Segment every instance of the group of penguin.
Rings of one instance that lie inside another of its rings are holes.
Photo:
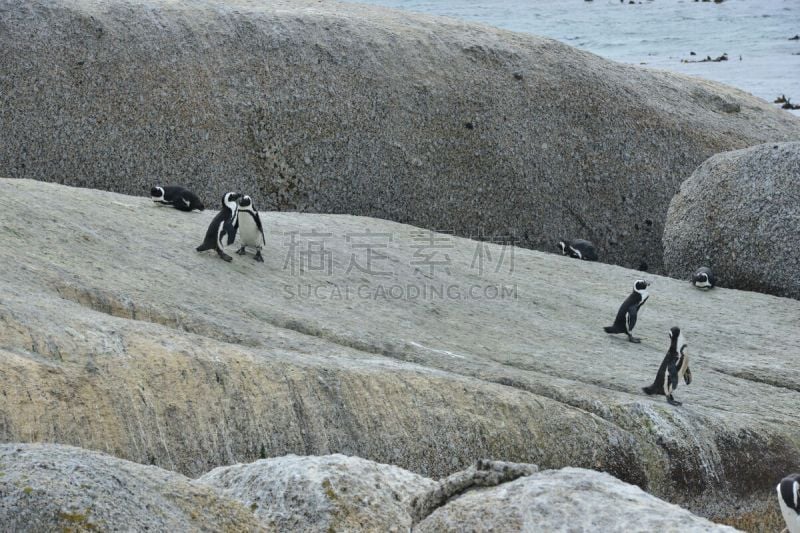
[[[261,251],[265,243],[265,238],[262,224],[258,213],[250,196],[235,192],[228,192],[223,196],[221,209],[209,225],[203,243],[195,249],[199,252],[214,249],[223,260],[231,262],[233,258],[224,252],[224,246],[233,244],[238,233],[240,237],[241,246],[236,253],[240,255],[246,255],[248,247],[255,249],[254,259],[259,262],[263,262]],[[156,186],[151,189],[151,198],[154,202],[164,205],[170,205],[181,211],[204,210],[204,205],[194,193],[180,186]]]
[[[674,398],[673,393],[682,378],[688,386],[692,379],[689,364],[685,338],[679,327],[672,327],[669,332],[670,346],[656,374],[654,382],[642,390],[648,395],[664,394],[669,404],[679,406],[683,404]],[[634,282],[633,291],[620,306],[613,324],[604,328],[605,332],[609,334],[625,333],[631,343],[641,343],[640,339],[633,336],[632,332],[636,324],[639,311],[649,297],[648,289],[650,282],[639,279]],[[598,255],[594,246],[590,241],[579,239],[558,241],[558,246],[561,250],[562,255],[567,255],[573,258],[591,261],[598,261]],[[700,267],[692,277],[693,286],[703,289],[711,289],[716,285],[716,278],[709,267]]]
[[[237,192],[228,192],[223,196],[221,209],[209,225],[203,243],[195,249],[200,252],[214,249],[224,261],[231,262],[232,258],[224,252],[224,246],[233,244],[238,232],[241,244],[237,254],[245,255],[248,247],[255,249],[254,260],[263,262],[261,251],[265,243],[263,226],[251,197]],[[656,374],[654,382],[642,390],[648,395],[663,394],[671,405],[680,406],[681,402],[674,399],[673,392],[682,378],[688,386],[692,380],[686,351],[687,343],[679,327],[672,327],[669,333],[670,346]],[[631,343],[642,342],[632,335],[639,311],[649,297],[648,289],[650,282],[640,279],[635,281],[632,292],[620,306],[613,324],[604,328],[607,334],[625,333]],[[784,478],[777,486],[779,504],[790,533],[800,533],[800,474],[793,474]],[[204,205],[194,193],[180,186],[156,186],[151,189],[151,198],[155,203],[172,206],[182,211],[204,210]],[[579,239],[558,241],[558,245],[563,255],[590,261],[598,261],[598,256],[595,247],[590,241]],[[703,289],[712,289],[716,284],[716,278],[709,267],[700,267],[692,277],[693,286]]]
[[[654,382],[642,390],[647,394],[663,394],[671,405],[678,406],[682,403],[674,399],[673,392],[682,378],[688,386],[693,379],[688,365],[687,344],[683,335],[678,327],[672,327],[669,333],[670,346],[657,372]],[[632,292],[620,306],[613,325],[604,328],[605,332],[611,334],[626,333],[630,342],[639,343],[639,339],[632,336],[632,331],[636,323],[638,312],[647,300],[649,296],[647,289],[650,283],[644,280],[636,280]],[[781,511],[789,533],[800,533],[800,474],[792,474],[782,479],[776,488]],[[558,245],[562,254],[578,259],[593,261],[599,260],[593,244],[589,241],[580,239],[558,241]],[[692,284],[699,289],[711,290],[716,284],[716,277],[709,267],[701,267],[696,270],[691,279]]]

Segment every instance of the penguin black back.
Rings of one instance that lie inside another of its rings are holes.
[[[784,520],[790,533],[800,533],[800,474],[796,473],[784,477],[776,487],[779,504]]]
[[[557,243],[563,255],[567,255],[573,258],[581,259],[589,261],[597,261],[598,257],[595,247],[590,241],[581,239],[575,239],[571,240],[562,240]]]
[[[611,334],[626,333],[630,342],[639,343],[639,339],[632,336],[632,331],[637,321],[639,309],[642,307],[649,297],[647,289],[650,283],[644,280],[636,280],[634,284],[633,291],[624,301],[620,306],[613,325],[604,328],[605,332]]]
[[[716,283],[716,278],[712,270],[707,267],[699,267],[692,276],[692,283],[695,287],[703,289],[711,289],[715,287]]]
[[[179,186],[155,186],[150,190],[151,199],[155,202],[167,205],[171,205],[177,209],[184,211],[191,211],[195,209],[202,211],[204,210],[204,205],[200,199],[194,193],[183,187]]]
[[[647,395],[662,394],[666,396],[668,403],[678,406],[682,403],[675,400],[672,393],[677,387],[681,377],[688,386],[691,382],[692,376],[688,364],[688,355],[686,351],[687,343],[679,327],[672,327],[669,333],[670,346],[658,370],[653,383],[642,389]]]
[[[227,237],[227,245],[233,244],[238,226],[238,205],[237,201],[241,194],[234,192],[228,192],[223,196],[221,209],[214,218],[208,228],[203,243],[195,249],[199,252],[214,249],[223,260],[230,262],[232,258],[223,252],[224,238]]]

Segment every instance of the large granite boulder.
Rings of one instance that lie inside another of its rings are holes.
[[[701,165],[682,185],[670,204],[663,238],[665,265],[670,276],[687,279],[696,268],[704,265],[712,268],[722,286],[763,292],[780,296],[800,298],[800,142],[764,144],[746,149],[718,154]]]
[[[105,454],[68,446],[48,444],[2,444],[0,448],[0,529],[11,532],[74,531],[264,531],[249,509],[239,502],[222,498],[210,487],[196,483],[182,475],[116,458]]]
[[[703,161],[717,152],[800,137],[800,119],[739,90],[703,80],[611,62],[552,40],[463,22],[360,5],[314,0],[201,0],[183,3],[166,0],[0,0],[0,174],[142,195],[156,182],[186,184],[199,191],[208,207],[217,205],[223,193],[234,188],[248,189],[259,205],[277,209],[368,215],[484,239],[513,239],[524,246],[555,252],[557,239],[579,237],[594,240],[603,261],[635,268],[644,260],[655,273],[662,270],[661,238],[667,207],[681,182]]]
[[[255,515],[266,528],[277,531],[382,531],[408,532],[412,524],[411,497],[437,486],[434,481],[395,466],[377,463],[364,459],[335,454],[323,456],[299,456],[293,455],[217,468],[199,478],[198,482],[213,486],[227,498],[234,499],[253,509]]]
[[[622,482],[607,474],[577,468],[565,468],[537,473],[496,487],[477,489],[457,498],[436,510],[414,528],[414,532],[425,533],[479,531],[490,531],[498,533],[510,533],[522,531],[637,531],[732,532],[737,531],[730,527],[717,525],[646,493],[639,488]]]
[[[681,280],[653,276],[652,294],[635,327],[640,346],[602,333],[640,272],[428,232],[397,223],[363,217],[261,212],[267,235],[263,264],[235,254],[232,264],[196,250],[214,213],[186,213],[155,205],[148,199],[19,179],[0,179],[0,377],[0,441],[66,443],[197,477],[216,467],[284,455],[343,454],[399,466],[428,478],[442,478],[484,459],[538,464],[543,470],[571,466],[600,470],[708,518],[764,525],[779,517],[773,486],[788,472],[800,470],[800,373],[798,369],[800,301],[723,288],[704,294]],[[667,331],[681,325],[689,344],[694,382],[675,393],[685,404],[678,409],[640,390],[652,380],[668,346]]]

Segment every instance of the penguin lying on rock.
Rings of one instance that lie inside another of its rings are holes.
[[[649,296],[647,289],[650,283],[644,280],[636,280],[634,284],[633,291],[625,300],[620,307],[617,314],[613,325],[604,328],[605,332],[611,334],[626,333],[630,342],[635,343],[642,342],[631,335],[636,323],[639,310],[647,300]]]
[[[700,267],[694,272],[692,279],[692,283],[695,287],[709,290],[716,285],[716,279],[711,269],[707,267]]]
[[[157,203],[166,205],[170,205],[182,211],[191,211],[195,209],[203,212],[204,206],[201,200],[192,192],[185,188],[178,186],[155,186],[150,191],[152,200]]]
[[[780,508],[789,533],[800,533],[800,474],[792,474],[782,479],[777,486],[778,499]]]
[[[238,205],[237,201],[241,194],[234,192],[228,192],[223,197],[221,210],[214,218],[209,226],[203,242],[200,246],[195,249],[199,252],[214,249],[223,260],[229,262],[233,259],[223,251],[223,238],[227,236],[227,245],[233,244],[238,227]]]
[[[691,372],[688,365],[688,355],[686,351],[687,344],[679,328],[673,326],[669,332],[670,346],[658,370],[653,384],[642,389],[647,395],[664,394],[671,405],[679,406],[683,404],[673,398],[673,392],[678,386],[679,379],[683,378],[688,386],[692,380]]]
[[[597,261],[598,257],[594,246],[590,241],[579,239],[574,239],[572,240],[564,240],[557,242],[563,255],[568,255],[573,258],[581,259],[589,261]]]

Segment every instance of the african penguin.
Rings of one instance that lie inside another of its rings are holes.
[[[222,207],[220,211],[214,218],[208,228],[203,244],[196,248],[198,252],[215,249],[221,258],[229,263],[233,259],[223,251],[223,237],[227,237],[227,245],[233,244],[238,227],[238,205],[237,201],[241,194],[234,192],[228,192],[223,196]]]
[[[614,324],[612,326],[604,328],[605,332],[611,334],[626,333],[631,343],[641,343],[640,339],[633,337],[631,334],[636,324],[638,312],[647,300],[649,296],[647,288],[651,283],[644,280],[636,280],[634,284],[633,291],[625,300],[620,307],[616,316]]]
[[[672,393],[678,386],[679,379],[683,379],[688,386],[691,382],[692,378],[686,351],[687,344],[683,335],[678,327],[672,327],[669,333],[670,346],[658,370],[653,384],[642,389],[647,395],[658,394],[664,394],[669,404],[677,406],[683,405],[679,401],[675,400]]]
[[[777,486],[778,499],[780,508],[789,533],[800,533],[800,474],[796,474],[787,475]]]
[[[151,198],[154,202],[161,204],[170,205],[182,211],[191,211],[195,209],[202,211],[204,210],[204,206],[200,199],[192,192],[180,186],[155,186],[150,190]]]
[[[716,282],[715,276],[710,268],[706,267],[700,267],[694,272],[692,279],[692,283],[695,287],[709,290],[715,286]]]
[[[247,246],[257,249],[254,258],[257,262],[264,262],[261,253],[262,246],[266,244],[262,224],[258,213],[255,209],[253,202],[250,196],[245,195],[238,200],[239,210],[239,234],[242,247],[236,253],[240,255],[245,255]]]
[[[568,255],[573,258],[581,259],[589,261],[596,261],[598,258],[594,245],[590,241],[579,239],[574,239],[572,240],[564,240],[557,242],[563,255]]]

